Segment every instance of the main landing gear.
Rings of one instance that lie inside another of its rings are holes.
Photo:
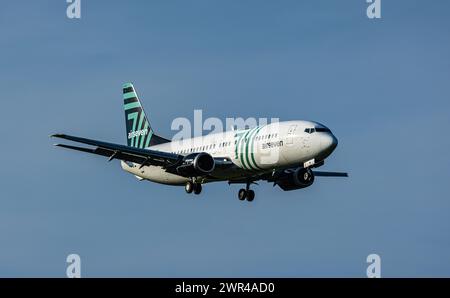
[[[198,183],[191,181],[187,181],[185,185],[185,192],[189,194],[193,192],[197,195],[201,193],[202,189],[202,185],[199,183]]]
[[[248,182],[245,189],[243,188],[239,190],[238,195],[239,200],[244,201],[242,200],[248,199],[246,200],[250,202],[253,201],[255,197],[255,193],[253,190],[249,189],[250,183]]]

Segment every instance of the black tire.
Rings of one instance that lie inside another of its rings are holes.
[[[238,196],[239,200],[244,201],[247,196],[247,191],[244,189],[240,189],[238,193]]]
[[[202,185],[199,183],[195,183],[194,186],[194,194],[198,195],[199,194],[201,193],[202,189]]]
[[[190,194],[191,193],[194,191],[194,184],[190,181],[188,181],[187,183],[186,181],[185,188],[186,193]]]
[[[249,201],[250,202],[254,200],[255,196],[255,192],[252,190],[248,190],[246,198],[248,202]]]

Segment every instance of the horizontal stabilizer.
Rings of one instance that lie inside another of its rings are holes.
[[[314,176],[321,177],[347,177],[349,176],[348,173],[342,172],[329,172],[317,171],[313,171],[314,175]]]
[[[88,153],[92,153],[95,154],[95,149],[79,147],[70,145],[60,144],[54,144],[54,146],[70,149],[79,151]]]

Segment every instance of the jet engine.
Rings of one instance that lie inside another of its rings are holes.
[[[185,156],[181,165],[177,167],[177,171],[180,175],[190,177],[199,176],[203,176],[208,174],[212,172],[215,168],[215,163],[214,159],[210,154],[203,152],[199,153],[195,153]]]
[[[285,191],[294,190],[308,187],[312,185],[314,181],[314,175],[310,168],[306,168],[308,169],[302,168],[298,168],[294,170],[287,170],[282,173],[275,181],[276,184]]]

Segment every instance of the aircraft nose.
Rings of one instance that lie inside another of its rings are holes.
[[[323,154],[326,156],[330,155],[335,149],[337,147],[338,143],[338,141],[336,137],[331,133],[324,135],[321,140],[321,146]]]

